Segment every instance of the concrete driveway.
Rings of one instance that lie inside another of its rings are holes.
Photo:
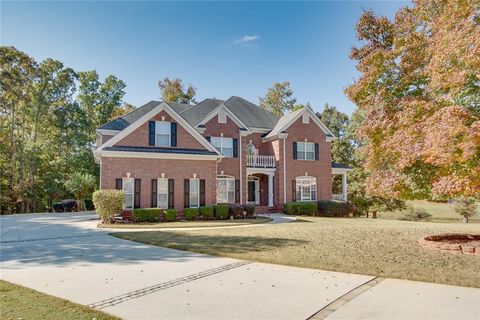
[[[453,317],[457,319],[480,319],[480,289],[455,287],[396,280],[381,280],[366,276],[248,262],[149,246],[111,237],[105,231],[95,228],[94,214],[67,214],[39,214],[8,216],[1,217],[1,278],[49,294],[94,307],[126,319],[305,319],[313,316],[317,319],[365,319],[418,318],[445,319]]]

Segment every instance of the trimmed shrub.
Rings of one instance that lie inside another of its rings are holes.
[[[400,219],[400,220],[411,221],[428,221],[431,219],[432,215],[422,208],[417,208],[411,205],[408,205],[406,211]]]
[[[113,222],[115,215],[122,213],[122,207],[124,196],[123,191],[119,190],[111,190],[106,189],[102,190],[98,190],[93,193],[93,202],[95,206],[97,212],[101,218],[103,222]]]
[[[235,220],[236,219],[240,219],[244,218],[243,211],[243,206],[242,206],[238,204],[230,204],[229,207],[229,216],[233,216]]]
[[[314,216],[317,212],[317,204],[314,202],[289,202],[284,205],[284,211],[286,214],[293,215],[309,215]]]
[[[224,220],[228,219],[229,215],[229,209],[228,205],[217,205],[215,208],[215,216],[217,220]]]
[[[198,208],[185,208],[183,212],[186,220],[195,220],[198,215]]]
[[[55,212],[64,212],[64,208],[62,203],[60,202],[54,202],[53,204],[52,202],[52,207]]]
[[[318,212],[318,216],[329,217],[346,217],[350,216],[355,215],[356,210],[352,203],[348,202],[339,201],[331,200],[321,200],[317,202]]]
[[[132,210],[132,218],[134,222],[159,222],[160,220],[160,215],[162,211],[161,209],[157,208],[138,208]]]
[[[255,206],[253,205],[248,205],[248,204],[244,206],[244,211],[246,211],[246,217],[249,218],[254,218],[255,216]]]
[[[214,208],[211,206],[207,206],[203,207],[199,207],[199,213],[202,218],[202,219],[207,220],[212,219],[214,215]]]
[[[171,222],[176,221],[177,217],[177,210],[175,209],[166,209],[168,210],[164,210],[165,219],[167,222]]]
[[[85,209],[89,211],[94,210],[95,210],[95,209],[92,199],[85,199],[84,201],[85,205]]]
[[[77,201],[73,199],[65,199],[67,200],[62,200],[61,202],[64,208],[64,211],[69,212],[71,212],[75,210],[77,206]]]

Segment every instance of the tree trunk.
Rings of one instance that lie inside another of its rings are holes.
[[[464,215],[463,219],[463,223],[468,223],[468,216]]]

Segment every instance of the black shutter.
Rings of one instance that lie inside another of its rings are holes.
[[[200,179],[200,206],[205,206],[205,179]]]
[[[293,142],[293,159],[297,159],[297,142]]]
[[[154,144],[155,146],[155,121],[149,121],[149,145],[153,146]]]
[[[211,139],[210,140],[210,136],[207,136],[206,139],[209,143]]]
[[[141,180],[139,179],[134,179],[134,208],[140,208],[140,188]]]
[[[235,180],[235,203],[239,203],[240,201],[240,182],[237,178],[237,180]]]
[[[115,189],[122,190],[123,184],[122,178],[119,178],[115,179]]]
[[[170,208],[174,208],[174,179],[168,179],[168,207]]]
[[[177,123],[172,122],[171,125],[171,147],[176,147],[177,145]]]
[[[315,148],[315,160],[319,160],[319,144],[317,143],[316,142],[314,146]]]
[[[190,181],[189,179],[185,179],[184,182],[184,208],[189,208],[190,206],[190,198],[189,200],[190,194],[189,190],[190,188]]]
[[[158,180],[156,179],[152,179],[151,182],[151,207],[153,208],[157,207],[157,188]]]
[[[233,157],[236,158],[238,157],[238,142],[236,138],[234,138],[233,141]]]
[[[292,201],[295,202],[296,200],[296,180],[292,180]]]

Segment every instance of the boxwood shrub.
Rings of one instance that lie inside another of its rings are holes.
[[[98,190],[93,193],[93,201],[97,212],[101,218],[103,222],[113,222],[115,215],[122,213],[122,207],[124,196],[123,191],[119,190],[112,190],[104,189],[102,190]]]
[[[197,209],[199,208],[185,208],[183,212],[186,220],[195,220],[198,215],[199,210]]]
[[[286,214],[293,215],[309,215],[313,216],[316,215],[317,211],[317,204],[314,202],[289,202],[284,205],[284,211]]]
[[[176,221],[177,217],[177,210],[175,209],[167,209],[165,210],[164,211],[165,219],[167,222],[171,222]]]
[[[199,207],[199,213],[202,219],[207,220],[212,219],[214,215],[214,210],[213,206],[206,206],[204,207]]]
[[[348,202],[339,201],[331,200],[321,200],[317,202],[318,210],[318,215],[325,217],[347,217],[355,214],[355,209],[352,203]]]
[[[235,220],[236,219],[240,219],[244,218],[243,211],[244,209],[242,205],[236,204],[230,204],[229,207],[229,216],[233,216]]]
[[[217,205],[215,208],[215,216],[217,220],[224,220],[228,219],[229,215],[229,209],[228,205]]]
[[[159,222],[160,220],[160,215],[162,211],[161,209],[157,208],[137,208],[132,210],[132,218],[134,222]]]
[[[244,211],[246,211],[246,217],[249,218],[254,218],[255,216],[255,206],[253,205],[245,205],[244,207]]]

